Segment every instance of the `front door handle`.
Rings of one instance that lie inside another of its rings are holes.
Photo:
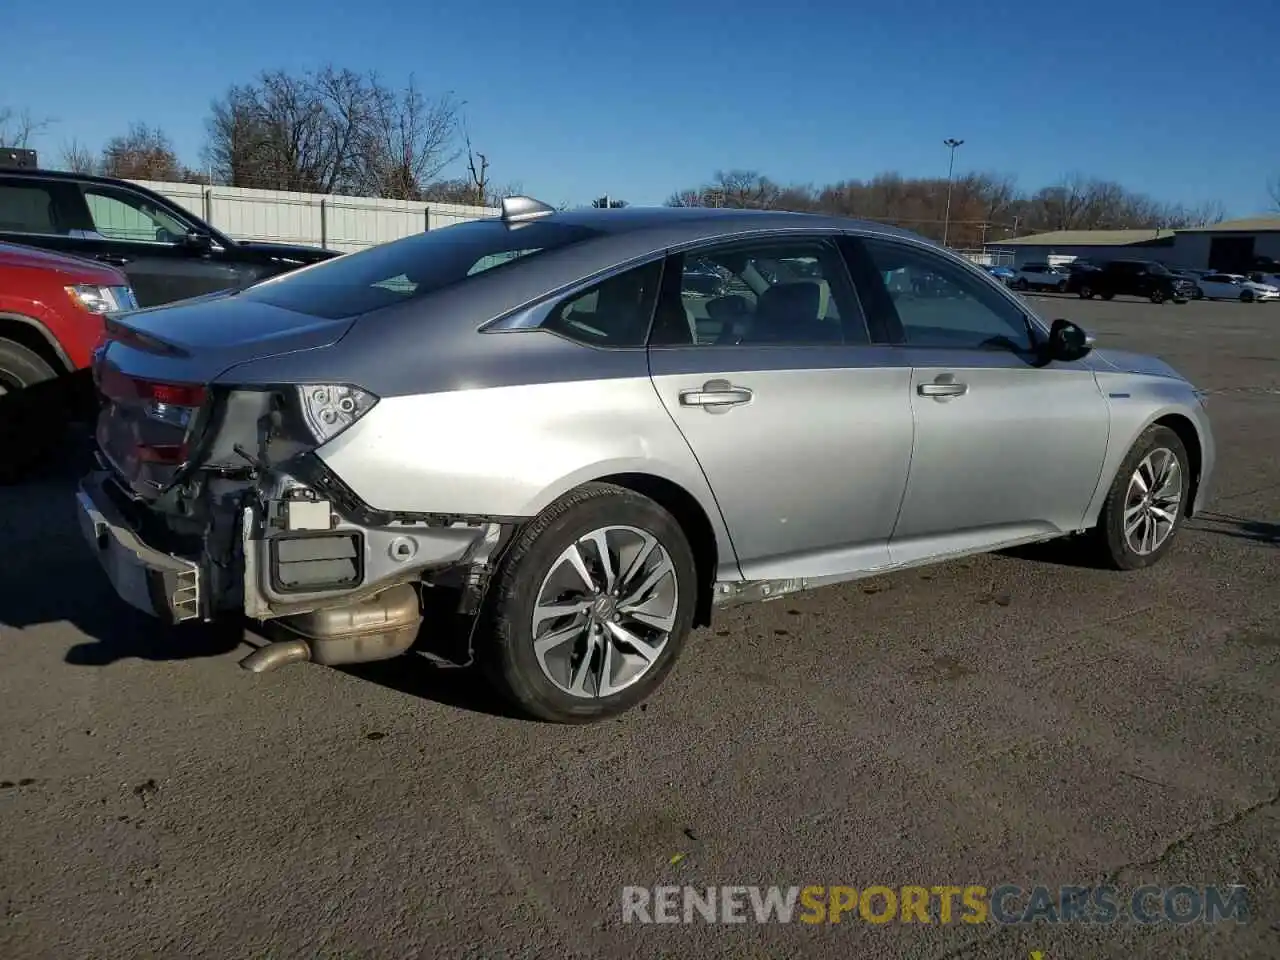
[[[114,265],[122,266],[129,262],[129,258],[120,255],[112,254],[102,254],[95,257],[98,261]]]
[[[679,395],[681,405],[702,407],[712,413],[727,411],[729,407],[749,402],[754,395],[750,389],[732,384],[726,380],[713,380],[706,382],[700,389],[682,390]]]
[[[942,400],[967,394],[968,384],[955,381],[953,375],[945,374],[939,376],[932,382],[919,384],[916,389],[919,396]]]

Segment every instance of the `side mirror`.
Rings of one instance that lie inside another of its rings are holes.
[[[205,252],[212,249],[213,243],[212,237],[207,233],[193,229],[188,231],[183,240],[183,245],[187,247],[198,251]]]
[[[1046,346],[1047,359],[1068,362],[1076,361],[1088,355],[1092,351],[1093,340],[1082,328],[1063,318],[1053,320]]]

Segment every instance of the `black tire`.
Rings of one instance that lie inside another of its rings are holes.
[[[561,497],[516,535],[493,578],[478,627],[477,655],[484,674],[502,696],[528,716],[545,721],[572,724],[588,723],[619,715],[645,700],[663,681],[674,664],[689,633],[696,607],[698,584],[695,560],[686,536],[676,520],[659,504],[633,491],[605,483],[589,483]],[[664,648],[645,673],[620,692],[603,697],[577,697],[559,688],[544,672],[535,653],[532,619],[539,589],[559,555],[572,544],[598,528],[622,525],[637,527],[656,539],[673,563],[678,591],[675,621]]]
[[[1241,303],[1250,303],[1254,302],[1254,293],[1250,290],[1243,290],[1240,296]]]
[[[1110,301],[1114,299],[1115,295],[1114,293],[1109,292],[1101,295],[1102,299],[1106,301]]]
[[[1029,289],[1029,282],[1024,278],[1017,278],[1011,284],[1012,288],[1019,291],[1025,291]]]
[[[1098,560],[1114,569],[1128,571],[1150,567],[1161,559],[1172,546],[1185,518],[1191,479],[1188,456],[1182,441],[1175,432],[1164,426],[1154,425],[1141,434],[1120,466],[1099,515],[1098,523],[1091,533],[1092,546]],[[1126,500],[1131,480],[1145,458],[1158,449],[1170,450],[1177,459],[1181,477],[1177,514],[1173,529],[1161,545],[1152,552],[1144,554],[1135,550],[1129,545],[1123,529]]]
[[[25,388],[57,376],[58,372],[36,353],[28,348],[14,341],[0,338],[0,386],[9,391]]]
[[[1150,293],[1149,298],[1153,304],[1161,304],[1165,302],[1166,298],[1165,292],[1159,289],[1155,289]]]
[[[1202,289],[1197,286],[1194,290],[1193,295],[1193,299],[1198,300],[1204,299],[1204,293]]]
[[[1087,284],[1081,284],[1078,294],[1080,298],[1088,300],[1093,298],[1094,292],[1091,286]]]
[[[23,411],[22,392],[38,384],[55,379],[59,373],[32,350],[14,341],[0,338],[0,385],[5,391],[0,400],[0,419],[4,420],[5,450],[0,455],[0,485],[19,482],[46,461],[61,440],[62,433],[53,429],[38,429],[31,426],[39,421],[39,411]]]

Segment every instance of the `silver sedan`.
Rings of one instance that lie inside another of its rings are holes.
[[[1076,324],[1044,320],[983,270],[920,238],[879,224],[780,212],[689,209],[555,210],[528,198],[510,198],[501,216],[419,235],[297,271],[242,291],[115,317],[94,369],[105,403],[98,429],[99,465],[77,494],[85,537],[124,601],[171,622],[240,617],[275,623],[284,632],[243,661],[253,671],[300,659],[333,664],[403,655],[424,628],[424,592],[454,597],[467,625],[468,654],[511,701],[536,718],[579,723],[620,713],[649,696],[672,667],[688,634],[724,603],[775,599],[795,591],[1037,541],[1079,535],[1102,563],[1126,571],[1153,565],[1173,546],[1179,525],[1205,501],[1215,450],[1202,395],[1159,359],[1099,349]],[[721,278],[709,296],[702,274]]]

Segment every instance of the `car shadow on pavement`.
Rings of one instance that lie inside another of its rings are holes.
[[[527,719],[497,694],[475,664],[469,664],[474,619],[457,613],[460,594],[453,589],[438,588],[423,591],[423,628],[412,650],[405,655],[391,659],[338,667],[345,673],[401,693],[436,702],[449,707],[513,719]]]
[[[169,628],[121,602],[83,540],[75,514],[76,481],[89,467],[87,430],[71,434],[56,456],[26,477],[23,482],[0,486],[0,616],[0,626],[20,629],[49,623],[68,622],[87,638],[71,647],[65,655],[66,663],[83,666],[102,666],[127,658],[166,660],[222,655],[242,643],[242,629],[209,625]]]
[[[1208,532],[1258,543],[1280,546],[1280,523],[1251,519],[1211,511],[1199,514],[1194,520],[1195,528]]]
[[[1101,569],[1103,565],[1094,549],[1085,536],[1081,535],[1028,544],[997,551],[997,555],[1014,559],[1086,569]]]

